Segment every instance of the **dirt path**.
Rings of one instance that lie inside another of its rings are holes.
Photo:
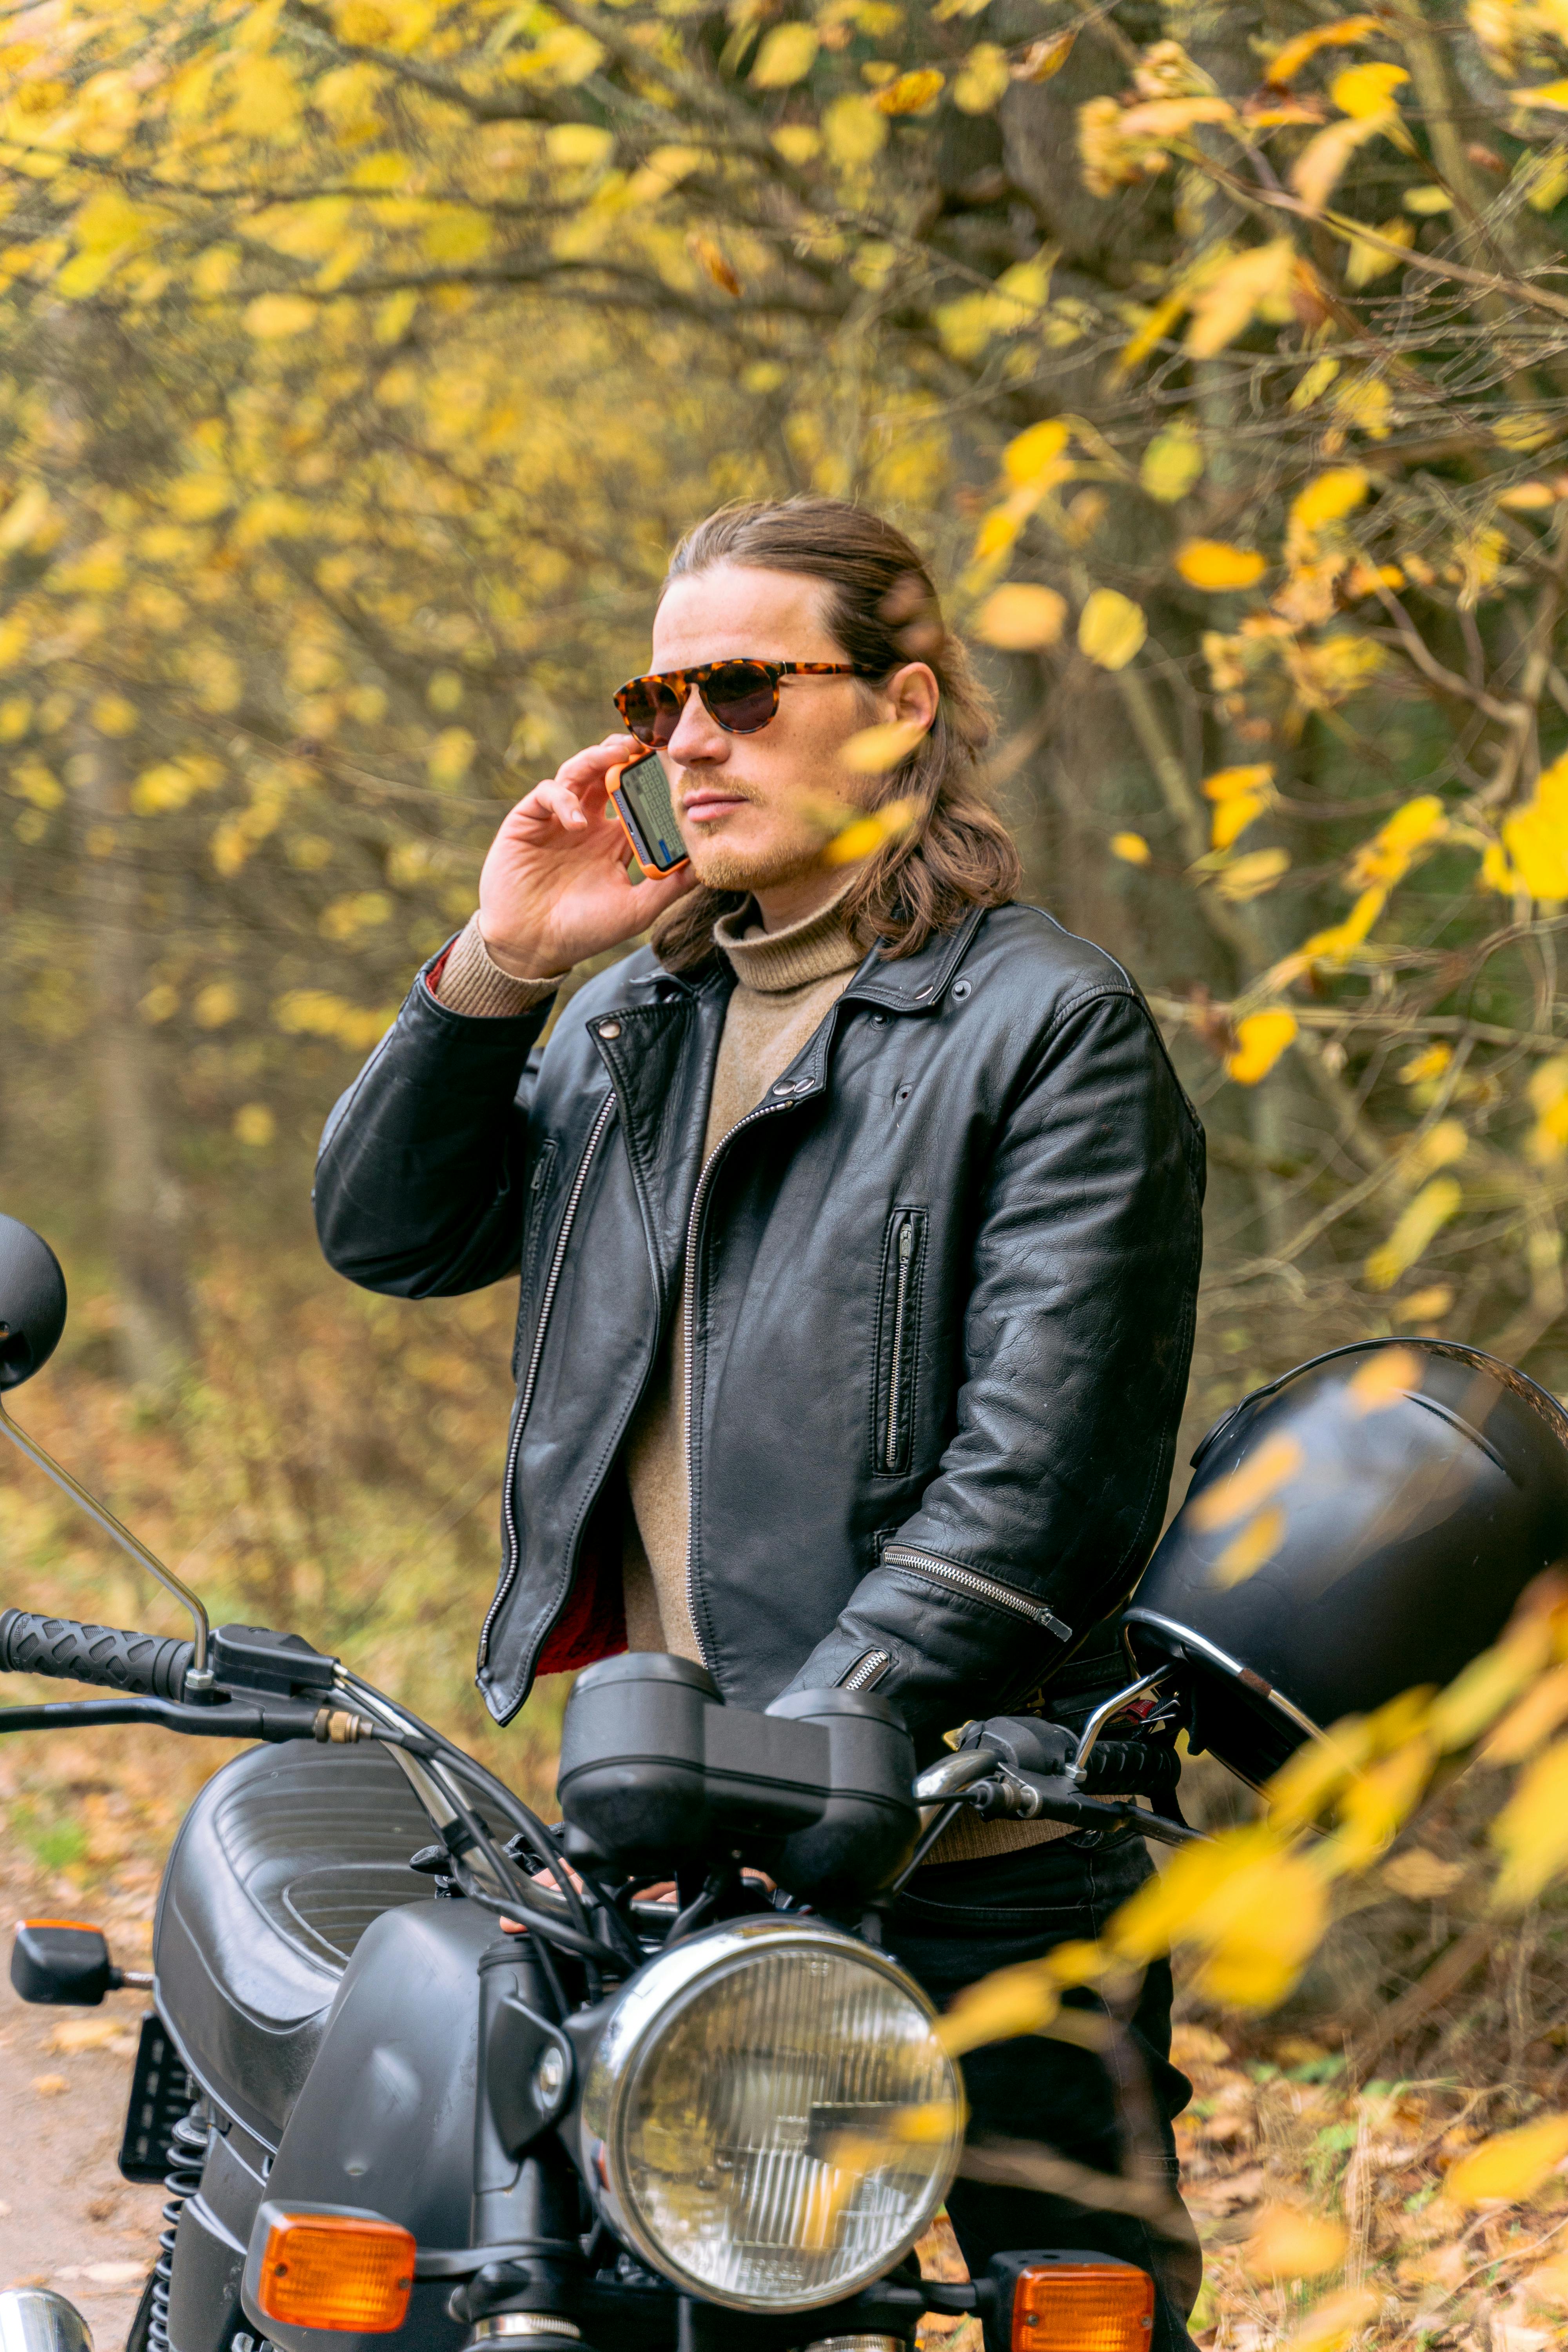
[[[155,2257],[163,2191],[123,2181],[116,2163],[129,2094],[131,2069],[144,1996],[128,1991],[110,1996],[100,2010],[48,2009],[21,2003],[7,1980],[12,1925],[20,1915],[67,1911],[58,1890],[50,1894],[0,1844],[0,1923],[4,1928],[0,1972],[0,2286],[37,2284],[56,2287],[77,2305],[89,2325],[97,2352],[114,2352],[122,2346],[148,2270]],[[126,1965],[142,1963],[110,1929],[111,1947]],[[93,1906],[79,1900],[68,1908],[78,1916],[95,1916]]]

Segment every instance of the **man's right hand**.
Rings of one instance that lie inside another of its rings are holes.
[[[521,978],[547,978],[637,935],[694,884],[689,866],[672,876],[630,882],[625,837],[608,801],[605,779],[611,767],[642,757],[645,748],[628,734],[616,734],[565,761],[553,778],[537,784],[505,817],[487,856],[479,881],[479,924],[488,952],[503,969]]]

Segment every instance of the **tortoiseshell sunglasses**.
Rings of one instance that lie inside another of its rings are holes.
[[[634,677],[616,691],[614,701],[628,731],[650,749],[668,744],[691,690],[695,688],[710,717],[725,731],[743,735],[762,730],[778,714],[781,679],[786,676],[879,676],[885,674],[846,663],[804,662],[770,662],[747,658],[730,658],[676,671]]]

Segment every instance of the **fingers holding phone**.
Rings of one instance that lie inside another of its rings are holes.
[[[554,776],[539,783],[514,806],[500,828],[503,835],[510,826],[545,845],[552,824],[567,834],[583,835],[591,846],[604,847],[590,832],[595,821],[604,814],[606,804],[605,778],[616,762],[636,756],[640,748],[630,736],[614,735],[577,753],[563,763]]]
[[[578,753],[519,802],[504,819],[486,859],[479,885],[479,928],[491,957],[520,977],[546,977],[636,936],[691,886],[689,868],[655,867],[635,887],[626,870],[626,834],[609,803],[607,782],[612,771],[639,762],[645,749],[628,735],[616,734]]]

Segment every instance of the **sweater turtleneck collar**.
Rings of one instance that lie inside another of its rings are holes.
[[[730,962],[741,986],[762,994],[781,993],[816,983],[837,973],[858,968],[866,952],[845,920],[843,902],[857,877],[852,873],[834,898],[803,919],[772,933],[760,927],[753,899],[714,924],[714,941]]]

